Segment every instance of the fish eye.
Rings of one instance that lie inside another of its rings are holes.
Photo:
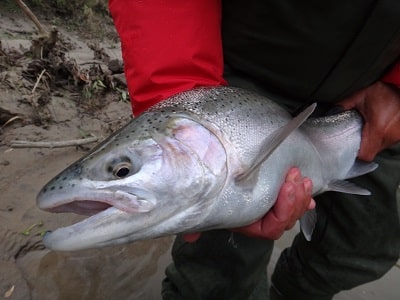
[[[123,178],[129,175],[130,171],[131,173],[132,164],[127,162],[123,162],[116,164],[113,168],[112,172],[114,176],[119,178]]]
[[[119,178],[123,178],[130,174],[131,169],[132,167],[131,163],[127,162],[123,162],[116,164],[113,168],[112,172],[114,176]]]

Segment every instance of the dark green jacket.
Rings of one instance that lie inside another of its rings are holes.
[[[225,61],[231,68],[257,80],[267,88],[302,101],[316,101],[330,102],[338,100],[352,92],[368,85],[380,78],[383,74],[400,55],[400,0],[323,0],[309,0],[305,1],[295,0],[225,0],[223,4],[223,24],[222,29]]]

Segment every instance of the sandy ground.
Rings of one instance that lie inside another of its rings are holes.
[[[0,107],[12,113],[0,126],[0,299],[155,299],[160,299],[160,287],[165,267],[170,261],[170,248],[173,237],[96,250],[79,251],[71,253],[59,253],[46,250],[41,243],[40,232],[75,222],[80,217],[64,214],[57,215],[43,212],[36,207],[35,198],[41,187],[64,168],[82,156],[93,144],[83,146],[53,149],[43,148],[16,149],[9,146],[12,140],[43,141],[62,141],[82,138],[83,134],[104,138],[130,119],[130,104],[121,100],[121,92],[106,93],[99,98],[88,100],[82,99],[73,86],[61,85],[51,89],[49,100],[44,104],[38,101],[37,93],[46,89],[40,81],[36,90],[32,92],[40,74],[40,69],[33,80],[26,80],[23,75],[32,59],[24,57],[17,60],[15,64],[0,64]],[[9,55],[19,55],[28,49],[35,30],[29,20],[18,14],[0,16],[0,37],[2,49]],[[400,270],[396,267],[380,281],[338,295],[335,300],[360,299],[400,299]],[[88,67],[87,62],[93,62],[95,56],[85,40],[74,33],[58,28],[70,47],[65,56],[75,59],[80,68]],[[100,45],[111,58],[121,59],[118,43],[104,42]],[[271,270],[280,250],[290,243],[295,230],[288,233],[277,244],[270,268]]]
[[[132,245],[96,250],[80,251],[72,253],[57,253],[46,250],[41,243],[40,232],[76,222],[80,217],[66,214],[57,215],[43,212],[36,207],[36,196],[42,186],[64,168],[75,161],[95,144],[89,144],[84,146],[52,149],[42,148],[15,149],[9,146],[12,140],[39,141],[62,141],[82,138],[82,135],[96,136],[103,139],[130,119],[131,111],[129,102],[121,100],[121,93],[113,91],[95,96],[90,100],[77,93],[78,89],[70,81],[58,87],[55,82],[50,82],[50,98],[45,104],[41,103],[38,97],[48,89],[43,80],[37,85],[35,93],[31,93],[40,75],[40,68],[32,80],[27,80],[23,75],[32,61],[28,54],[19,57],[29,49],[35,29],[29,20],[19,14],[1,14],[0,21],[0,38],[3,51],[0,62],[0,108],[12,113],[7,117],[3,111],[0,131],[0,299],[157,299],[160,292],[160,283],[162,279],[162,272],[169,260],[169,253],[172,237],[158,240],[136,243]],[[61,36],[70,49],[66,53],[66,58],[76,60],[77,66],[83,70],[101,64],[103,69],[108,69],[101,60],[94,58],[94,53],[88,46],[88,41],[60,27]],[[119,43],[105,42],[101,46],[110,59],[121,59]],[[33,228],[25,235],[21,234],[36,224],[44,224]],[[5,57],[11,60],[5,63]]]

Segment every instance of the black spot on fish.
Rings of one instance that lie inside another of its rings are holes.
[[[56,188],[53,186],[49,189],[52,191]]]
[[[75,175],[80,175],[82,172],[82,167],[78,165],[75,165],[72,170],[72,173]]]

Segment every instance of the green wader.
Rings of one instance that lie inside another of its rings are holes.
[[[381,278],[396,262],[400,253],[399,199],[396,200],[396,193],[400,180],[400,145],[378,155],[376,161],[379,165],[378,169],[372,173],[351,181],[373,192],[371,196],[360,196],[329,192],[317,197],[317,207],[318,219],[316,228],[311,242],[306,242],[301,233],[296,236],[292,246],[282,253],[272,277],[272,284],[283,299],[304,299],[308,300],[331,299],[336,293]],[[229,231],[220,230],[203,233],[199,241],[192,243],[186,243],[178,236],[173,247],[172,254],[174,262],[166,270],[167,277],[163,282],[162,297],[166,300],[254,300],[269,299],[269,288],[266,270],[273,247],[272,241],[249,238]],[[228,73],[225,78],[233,85],[251,89],[268,96],[263,89],[249,81]],[[281,100],[286,105],[294,109],[296,104]]]

